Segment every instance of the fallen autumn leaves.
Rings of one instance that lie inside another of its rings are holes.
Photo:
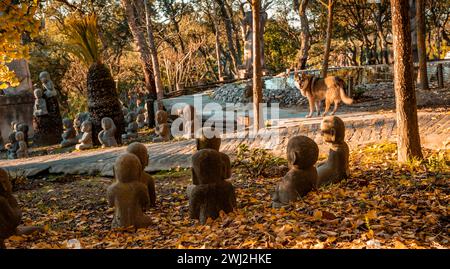
[[[202,226],[188,217],[188,200],[184,191],[190,180],[189,171],[156,175],[158,206],[147,213],[153,218],[153,225],[146,229],[132,230],[110,230],[113,209],[108,208],[104,193],[111,180],[103,178],[87,177],[69,182],[66,177],[61,184],[58,179],[43,181],[31,190],[22,190],[17,193],[24,215],[24,222],[44,225],[48,228],[45,233],[28,237],[14,236],[6,242],[8,248],[67,248],[69,239],[78,239],[82,248],[448,248],[450,223],[448,215],[450,190],[448,160],[449,152],[424,152],[428,157],[426,163],[413,162],[400,166],[396,163],[395,144],[380,144],[353,150],[351,156],[351,176],[348,180],[312,192],[299,201],[284,209],[271,209],[271,194],[279,178],[252,178],[235,174],[231,180],[236,188],[238,210]]]

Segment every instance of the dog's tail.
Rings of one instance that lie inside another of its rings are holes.
[[[344,103],[349,105],[353,103],[353,99],[349,97],[345,94],[344,88],[341,87],[340,90],[340,95],[341,99]]]
[[[341,99],[345,104],[349,105],[353,103],[353,99],[347,96],[344,90],[345,86],[345,81],[340,78],[338,78],[338,81],[340,85],[340,97]]]

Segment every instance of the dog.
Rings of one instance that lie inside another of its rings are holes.
[[[321,101],[325,99],[325,110],[323,116],[327,115],[328,112],[332,103],[334,103],[334,108],[330,115],[335,115],[341,100],[346,104],[353,104],[353,99],[347,96],[344,91],[345,83],[343,79],[337,76],[328,76],[325,78],[320,78],[310,75],[302,73],[300,77],[299,73],[294,75],[294,81],[296,86],[300,91],[302,95],[308,99],[310,112],[306,117],[308,118],[312,116],[315,106],[318,116],[320,116],[321,105]]]

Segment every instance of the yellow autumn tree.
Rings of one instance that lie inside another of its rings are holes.
[[[29,46],[23,43],[23,37],[26,36],[32,38],[39,32],[39,21],[34,17],[38,6],[37,0],[22,1],[12,0],[1,0],[0,3],[0,90],[8,87],[9,86],[17,86],[19,82],[15,75],[15,73],[8,68],[7,64],[16,59],[27,59],[29,56]]]

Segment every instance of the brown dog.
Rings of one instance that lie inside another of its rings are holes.
[[[325,110],[323,115],[325,116],[328,112],[332,103],[334,103],[334,108],[330,115],[334,115],[338,108],[339,103],[341,100],[346,104],[352,104],[353,100],[345,94],[344,87],[345,83],[340,77],[334,76],[328,76],[325,78],[318,78],[312,75],[302,73],[302,75],[296,74],[294,76],[294,80],[295,84],[299,89],[302,95],[308,98],[309,103],[310,113],[306,117],[311,117],[314,111],[314,105],[318,116],[320,116],[320,111],[321,101],[325,99]]]

